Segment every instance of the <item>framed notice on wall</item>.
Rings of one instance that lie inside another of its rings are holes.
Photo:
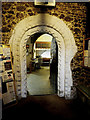
[[[0,50],[1,48],[2,53],[0,53],[0,59],[1,65],[0,63],[1,67],[0,68],[1,72],[0,76],[2,80],[2,94],[3,104],[5,105],[14,101],[16,101],[16,96],[15,87],[13,74],[12,65],[11,57],[10,46],[8,45],[0,45]]]
[[[88,38],[84,40],[83,43],[83,62],[84,66],[89,67],[90,67],[90,38]]]

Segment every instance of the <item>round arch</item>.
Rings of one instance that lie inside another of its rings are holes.
[[[18,97],[26,97],[27,95],[27,85],[26,68],[26,43],[30,36],[36,33],[47,33],[51,35],[56,39],[58,46],[58,95],[62,97],[66,96],[64,97],[70,98],[71,96],[71,86],[73,86],[72,74],[70,66],[71,61],[77,51],[77,47],[76,47],[74,38],[72,33],[66,24],[60,19],[54,16],[47,14],[37,14],[39,15],[31,16],[30,16],[20,21],[16,26],[13,31],[11,38],[9,42],[11,46],[11,50],[14,58],[13,68],[14,68],[15,77],[17,94]]]

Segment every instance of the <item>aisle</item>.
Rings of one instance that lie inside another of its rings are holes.
[[[35,71],[30,74],[27,74],[27,88],[30,96],[31,95],[41,95],[50,94],[54,94],[53,89],[50,84],[50,79],[49,81],[50,73],[50,68],[46,66],[44,67],[40,67],[42,68]]]

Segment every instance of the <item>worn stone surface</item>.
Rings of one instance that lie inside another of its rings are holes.
[[[27,85],[26,84],[26,51],[26,42],[30,36],[38,32],[40,32],[41,33],[43,29],[43,33],[47,33],[46,32],[51,35],[55,38],[58,44],[58,53],[59,51],[58,58],[58,87],[59,85],[58,91],[58,95],[63,97],[64,96],[70,98],[72,82],[72,76],[71,72],[70,65],[71,60],[75,54],[77,50],[77,47],[76,47],[74,38],[72,33],[68,27],[63,21],[58,18],[54,16],[48,15],[50,14],[39,14],[32,17],[30,16],[20,21],[16,26],[13,31],[13,33],[9,43],[11,44],[11,48],[14,58],[14,65],[13,69],[15,73],[16,79],[17,80],[19,79],[17,73],[18,72],[22,73],[21,74],[21,92],[23,97],[26,96],[26,89]],[[21,66],[18,69],[17,64]],[[19,94],[18,94],[19,96],[21,95]],[[20,69],[21,67],[21,71]],[[20,53],[22,54],[19,54]]]

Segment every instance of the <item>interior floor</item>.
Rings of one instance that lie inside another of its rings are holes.
[[[19,100],[17,104],[10,107],[7,107],[9,108],[3,110],[2,118],[4,118],[1,120],[22,120],[20,119],[27,120],[32,120],[30,119],[37,120],[35,119],[44,120],[52,120],[50,119],[59,120],[87,120],[89,119],[88,110],[86,105],[81,103],[80,101],[75,99],[71,100],[66,100],[63,98],[58,97],[60,96],[54,95],[46,95],[42,96],[28,96],[27,98],[23,98],[20,100]]]
[[[50,83],[50,78],[49,80],[50,76],[50,67],[48,66],[41,66],[41,69],[38,69],[29,74],[27,74],[27,87],[29,95],[40,95],[51,94],[55,94],[54,90]]]

